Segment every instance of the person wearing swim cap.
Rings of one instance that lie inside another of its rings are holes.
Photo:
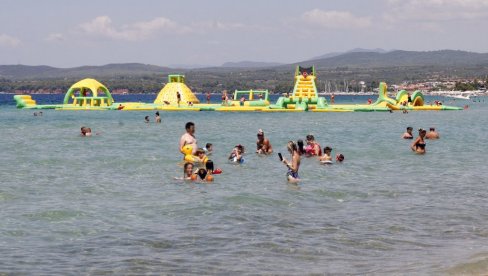
[[[259,129],[257,135],[257,140],[256,145],[257,143],[257,148],[256,153],[261,154],[271,154],[273,151],[272,146],[269,141],[269,139],[265,138],[264,133],[262,129]]]
[[[198,148],[197,141],[195,137],[195,124],[192,122],[187,122],[185,126],[186,131],[187,132],[182,135],[180,139],[179,146],[180,151],[184,154],[181,150],[184,146],[188,145],[192,146],[192,153],[194,156]]]

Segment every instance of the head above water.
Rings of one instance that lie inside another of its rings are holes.
[[[208,160],[205,164],[205,168],[210,172],[213,172],[214,168],[214,164],[212,160]]]
[[[289,141],[287,144],[287,148],[290,153],[294,153],[293,152],[298,150],[297,146],[293,141]]]
[[[324,153],[330,152],[329,153],[332,151],[332,148],[331,148],[327,146],[326,146],[323,151],[324,151]]]
[[[336,157],[336,161],[341,162],[344,160],[344,155],[342,154],[337,154]]]
[[[435,131],[435,127],[430,127],[430,131]]]
[[[310,142],[315,140],[314,136],[310,134],[306,136],[306,138],[307,142]]]
[[[187,122],[185,126],[186,131],[189,133],[194,133],[195,131],[195,124],[192,122]]]
[[[410,126],[406,128],[407,130],[407,132],[409,132],[413,131],[413,127],[410,127]]]
[[[200,179],[204,180],[207,175],[207,173],[206,169],[202,168],[200,168],[197,173],[200,178]]]

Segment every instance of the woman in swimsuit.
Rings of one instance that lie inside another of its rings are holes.
[[[420,129],[419,130],[419,135],[414,141],[411,146],[412,151],[413,151],[418,154],[423,154],[426,152],[425,148],[426,144],[424,140],[426,134],[426,130]]]
[[[300,179],[298,172],[300,164],[300,155],[299,155],[297,146],[293,141],[289,141],[287,145],[288,152],[292,155],[291,160],[292,161],[288,161],[284,157],[282,162],[287,166],[288,170],[286,176],[287,174],[287,180],[292,183],[297,183]]]

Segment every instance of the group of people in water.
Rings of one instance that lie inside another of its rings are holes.
[[[428,132],[424,129],[420,128],[418,131],[418,136],[414,139],[414,137],[412,133],[413,129],[413,128],[409,126],[406,130],[402,137],[404,139],[410,139],[414,140],[412,143],[410,147],[415,153],[420,154],[424,154],[426,151],[426,144],[425,139],[431,139],[429,140],[439,139],[440,137],[439,133],[436,131],[435,127],[430,127],[429,132]]]
[[[155,114],[155,123],[161,123],[161,119],[159,111],[158,110]],[[150,118],[149,116],[145,116],[144,120],[146,124],[147,123],[150,123]]]
[[[207,157],[212,154],[213,146],[211,143],[207,143],[205,148],[198,148],[197,140],[195,136],[195,125],[192,121],[185,124],[186,132],[180,137],[179,146],[181,153],[185,155],[183,169],[183,177],[178,179],[188,180],[213,181],[213,175],[222,173],[222,169],[215,169],[213,161]],[[333,164],[332,152],[332,148],[327,146],[322,152],[320,144],[316,142],[314,135],[306,135],[306,146],[303,140],[299,139],[297,142],[291,141],[287,142],[287,149],[290,155],[289,159],[283,157],[281,153],[278,153],[280,160],[287,168],[286,178],[289,182],[296,183],[300,180],[299,173],[300,164],[302,156],[309,157],[315,157],[322,164]],[[266,138],[262,129],[259,129],[257,133],[256,148],[255,154],[269,155],[273,154],[273,148],[268,138]],[[244,158],[245,148],[242,144],[237,144],[232,150],[228,157],[229,161],[235,164],[241,164],[245,162]],[[344,161],[344,155],[339,153],[336,156],[336,162],[340,163]],[[191,155],[188,159],[188,148],[191,148]]]

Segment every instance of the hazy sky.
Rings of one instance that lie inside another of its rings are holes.
[[[219,65],[225,62],[249,60],[286,63],[299,61],[330,52],[343,51],[358,47],[415,50],[459,49],[480,52],[488,52],[488,37],[485,30],[488,25],[488,0],[393,0],[277,1],[266,0],[164,1],[93,0],[73,1],[51,0],[36,1],[12,0],[0,0],[0,64],[47,65],[61,67],[115,63],[135,62],[166,66],[176,64]]]

